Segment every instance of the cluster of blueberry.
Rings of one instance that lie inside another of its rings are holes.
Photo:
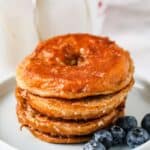
[[[132,116],[128,116],[122,117],[117,120],[115,125],[111,126],[108,130],[101,130],[95,133],[93,137],[89,142],[85,144],[83,150],[104,150],[108,149],[113,146],[118,145],[123,145],[127,144],[130,148],[134,148],[144,143],[150,139],[150,113],[148,114],[146,114],[142,120],[141,125],[141,127],[137,127],[137,122],[136,118]]]

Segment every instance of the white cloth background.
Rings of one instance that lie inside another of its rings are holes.
[[[149,77],[150,71],[150,1],[148,0],[131,0],[123,1],[126,3],[123,5],[121,0],[118,0],[118,4],[114,4],[110,5],[107,7],[106,16],[103,26],[102,34],[106,35],[117,41],[120,45],[130,51],[134,60],[135,64],[135,69],[136,75],[139,75],[150,81],[150,75]],[[119,2],[121,2],[120,4],[119,6]]]
[[[150,51],[149,53],[150,44],[149,40],[150,36],[150,0],[128,0],[124,1],[118,0],[111,1],[107,0],[63,0],[59,1],[55,0],[7,0],[0,0],[0,78],[4,77],[11,72],[15,72],[16,66],[21,60],[23,57],[32,51],[36,45],[38,41],[52,36],[58,34],[74,32],[87,32],[96,34],[100,35],[100,34],[108,36],[112,39],[117,41],[121,46],[131,51],[133,57],[135,61],[136,67],[136,72],[141,75],[149,78],[150,69],[148,69],[150,65]],[[97,6],[101,5],[100,8]]]
[[[22,60],[24,56],[32,52],[39,40],[42,40],[49,37],[59,34],[74,32],[87,32],[102,35],[108,36],[114,40],[118,43],[123,47],[130,51],[134,60],[136,69],[136,74],[142,76],[150,81],[150,36],[150,0],[125,0],[127,1],[119,0],[60,0],[62,1],[54,0],[0,0],[0,81],[8,75],[8,74],[15,73],[16,67],[18,63]],[[10,147],[0,142],[0,149],[6,149],[10,150]]]
[[[32,1],[30,0],[0,0],[0,77],[4,77],[11,72],[14,72],[17,64],[26,54],[30,53],[33,48],[34,48],[38,40],[36,29],[34,26],[33,15],[33,10]]]

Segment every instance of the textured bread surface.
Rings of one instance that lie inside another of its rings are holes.
[[[69,35],[58,36],[39,43],[34,52],[30,55],[26,57],[18,67],[16,77],[17,83],[20,88],[27,90],[31,93],[44,97],[57,97],[69,99],[73,99],[78,98],[95,95],[109,94],[120,90],[129,84],[132,78],[134,69],[132,61],[128,52],[119,47],[116,43],[112,41],[107,38],[95,36],[87,34],[67,34]]]

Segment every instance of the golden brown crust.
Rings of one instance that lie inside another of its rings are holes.
[[[43,141],[51,143],[60,144],[73,144],[82,143],[86,142],[90,140],[91,136],[72,137],[56,137],[43,133],[33,129],[29,128],[29,129],[35,137],[36,137]]]
[[[53,118],[69,119],[78,120],[82,119],[83,120],[98,118],[106,114],[109,114],[112,110],[117,108],[124,100],[127,95],[128,91],[130,90],[133,85],[134,81],[132,80],[130,84],[119,92],[111,95],[105,96],[99,96],[93,97],[83,98],[76,100],[68,101],[63,99],[49,98],[43,98],[32,94],[24,90],[22,90],[19,88],[16,89],[16,96],[20,99],[19,97],[21,97],[25,99],[28,104],[32,106],[34,109],[43,114],[45,114],[50,117]],[[59,109],[62,108],[64,109]]]
[[[20,88],[27,90],[32,93],[40,96],[47,97],[59,97],[68,99],[85,97],[88,96],[113,93],[119,90],[128,85],[132,78],[134,68],[129,53],[125,51],[107,38],[98,37],[86,34],[70,34],[68,35],[60,36],[50,39],[39,44],[35,51],[30,56],[26,57],[24,61],[20,64],[17,70],[17,83]]]
[[[29,129],[35,137],[39,138],[39,139],[44,141],[46,142],[60,144],[70,144],[81,143],[89,141],[91,139],[91,135],[87,136],[70,137],[61,137],[63,136],[55,137],[48,134],[43,133],[32,128],[29,128]],[[118,117],[121,116],[122,116],[124,115],[124,111],[122,111],[122,113],[121,111],[119,115],[118,113]]]
[[[31,127],[39,131],[46,133],[48,133],[54,136],[60,136],[58,135],[67,136],[73,136],[78,135],[78,136],[91,134],[96,131],[100,129],[108,127],[111,124],[119,117],[120,111],[122,111],[122,106],[120,110],[120,107],[119,107],[115,109],[111,112],[100,118],[91,120],[83,121],[73,121],[59,120],[55,120],[51,118],[49,118],[45,115],[41,115],[41,114],[34,110],[22,100],[20,100],[20,103],[18,100],[17,110],[17,114],[18,118],[22,125]],[[125,100],[119,105],[125,105]]]

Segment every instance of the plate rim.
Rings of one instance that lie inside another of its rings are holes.
[[[16,83],[15,76],[14,74],[10,74],[1,80],[0,81],[0,87],[6,86],[4,85],[11,83],[9,82],[13,82],[10,84],[12,84]],[[136,80],[134,87],[138,87],[138,84],[146,84],[150,85],[150,81],[147,79],[143,79],[145,78],[138,75],[135,76],[135,82]],[[150,148],[150,139],[149,141],[142,145],[138,147],[133,149],[134,150],[144,150],[142,149],[147,150],[144,148]],[[4,89],[4,93],[0,93],[0,97],[1,97],[9,92],[9,88],[5,90]],[[17,150],[19,149],[16,147],[14,147],[8,143],[1,139],[0,140],[1,141],[5,143],[11,147],[13,149],[15,148]]]

